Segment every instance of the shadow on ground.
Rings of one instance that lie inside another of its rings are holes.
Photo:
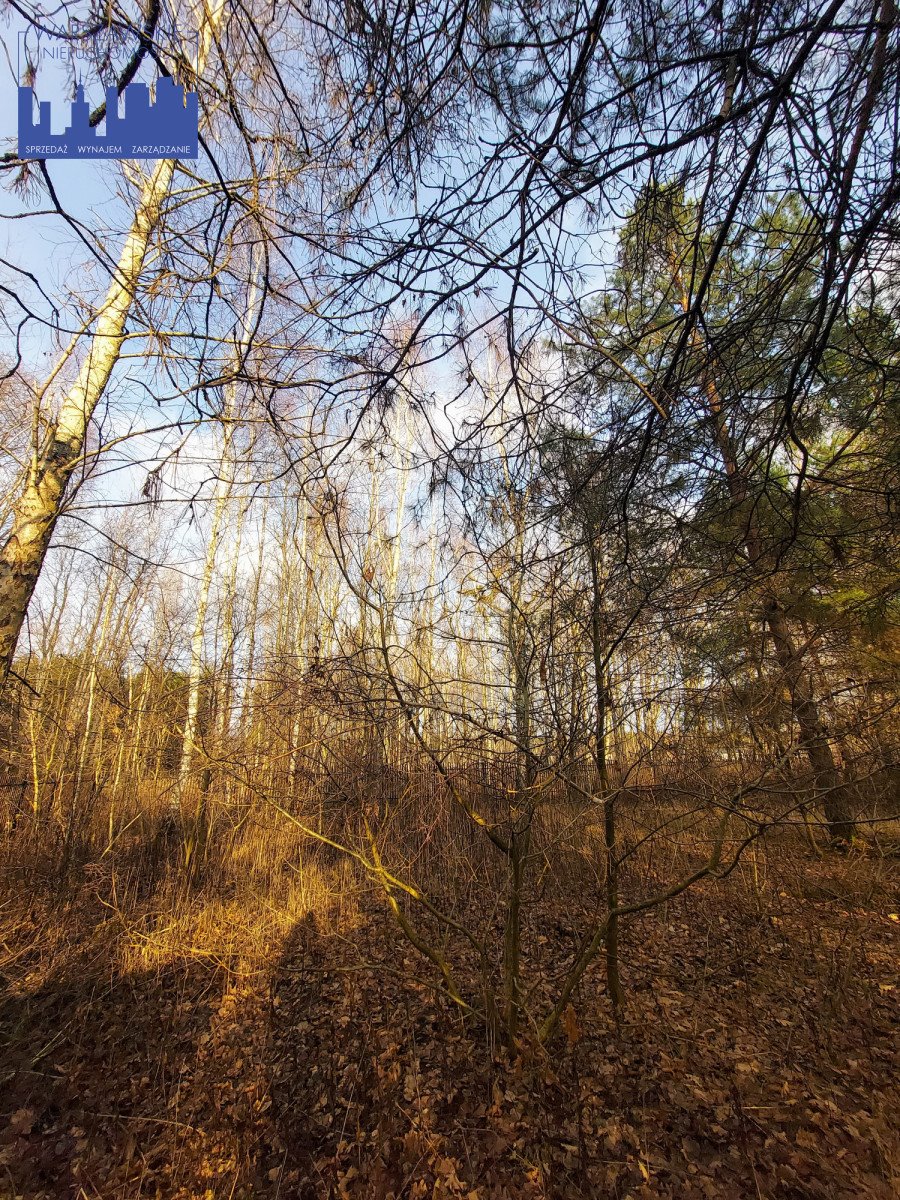
[[[318,1197],[377,1200],[579,1200],[590,1197],[750,1200],[891,1200],[897,1178],[896,1073],[895,925],[874,911],[780,893],[767,911],[730,908],[713,889],[634,922],[622,934],[628,1009],[620,1032],[611,1023],[598,977],[582,990],[562,1038],[550,1050],[509,1055],[488,1044],[481,1028],[435,994],[420,962],[376,907],[341,935],[307,915],[261,967],[215,956],[213,943],[179,944],[181,956],[138,970],[140,938],[162,935],[173,914],[165,871],[143,890],[127,927],[106,893],[88,882],[66,903],[9,894],[3,906],[0,1018],[0,1195],[30,1200],[311,1200]],[[533,946],[560,924],[560,914],[532,911],[526,940]],[[548,985],[572,948],[562,942],[545,963]]]

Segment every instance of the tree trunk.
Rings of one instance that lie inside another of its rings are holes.
[[[12,526],[0,553],[0,685],[6,680],[12,663],[22,624],[59,516],[69,481],[82,456],[89,422],[103,394],[124,342],[126,321],[144,263],[148,244],[174,173],[174,160],[161,160],[146,184],[112,284],[99,314],[89,353],[75,382],[64,399],[57,422],[50,429],[42,448],[34,452],[22,492],[13,507]],[[65,353],[68,358],[74,351],[74,345]]]
[[[151,238],[173,178],[175,159],[158,160],[144,187],[112,281],[97,318],[88,354],[74,383],[63,400],[57,421],[51,425],[41,447],[36,444],[22,490],[12,507],[12,526],[0,551],[0,688],[8,677],[24,620],[72,477],[83,456],[88,427],[120,355],[126,334],[126,323],[136,293]],[[208,11],[198,52],[197,74],[202,70],[212,37],[224,11],[224,0],[218,0]],[[41,402],[58,374],[75,353],[78,342],[75,338],[51,374],[37,401]]]
[[[822,805],[830,836],[835,841],[850,842],[855,831],[847,787],[836,764],[812,691],[808,672],[804,671],[800,656],[794,645],[783,611],[773,599],[766,615],[777,659],[791,693],[793,712],[798,724],[803,747],[813,772],[814,787],[822,794]]]
[[[178,791],[178,811],[182,810],[184,794],[191,774],[198,735],[203,653],[208,603],[222,529],[222,523],[231,493],[230,480],[228,476],[230,449],[233,427],[229,415],[224,423],[223,442],[219,478],[215,491],[211,529],[196,604],[195,621],[191,639],[187,710],[182,736]]]
[[[214,496],[211,530],[197,600],[197,607],[191,643],[187,712],[183,729],[177,800],[178,814],[183,817],[183,798],[191,773],[198,732],[203,649],[209,596],[223,530],[222,525],[231,498],[236,472],[232,443],[234,438],[237,403],[237,385],[233,382],[227,386],[225,405],[221,420],[222,432],[222,448]],[[241,335],[234,346],[234,363],[237,368],[249,351],[262,294],[256,273],[255,254],[251,252],[251,269],[247,300],[247,312],[243,318]],[[200,780],[200,791],[197,812],[197,824],[204,835],[207,816],[206,806],[210,775],[207,763]]]
[[[783,672],[790,691],[792,708],[800,733],[800,743],[813,772],[814,786],[822,792],[822,805],[831,838],[837,842],[850,842],[855,832],[847,788],[835,761],[815,696],[811,673],[804,668],[801,654],[795,646],[785,613],[769,585],[768,590],[770,598],[763,616],[772,638],[776,659]],[[718,386],[707,362],[704,368],[703,384],[714,429],[715,441],[724,465],[730,498],[736,509],[745,513],[746,525],[744,543],[750,565],[756,574],[761,574],[762,542],[755,510],[748,506],[750,491],[747,477],[739,462],[727,423]],[[681,292],[681,306],[686,315],[689,311],[689,302],[678,265],[674,264],[675,277]],[[692,346],[697,352],[709,356],[699,332],[694,327],[691,338]]]
[[[618,870],[615,801],[610,785],[607,755],[608,674],[606,660],[606,634],[603,608],[604,598],[598,548],[593,531],[588,525],[587,532],[592,586],[591,609],[591,636],[596,705],[595,756],[599,790],[604,810],[605,891],[607,911],[604,945],[609,998],[617,1018],[624,1000],[620,978],[618,944]]]

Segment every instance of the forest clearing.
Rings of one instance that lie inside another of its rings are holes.
[[[900,1194],[900,538],[900,292],[900,17],[895,0],[432,2],[169,0],[0,0],[6,62],[0,230],[0,1200],[683,1200],[890,1200]]]

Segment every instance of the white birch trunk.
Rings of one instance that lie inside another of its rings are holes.
[[[212,522],[198,594],[195,621],[191,637],[187,711],[183,731],[178,786],[179,808],[192,768],[199,728],[199,714],[204,640],[209,597],[222,531],[223,521],[230,497],[230,481],[227,475],[233,429],[230,418],[224,424],[221,466],[214,496]]]
[[[164,159],[157,162],[145,184],[110,287],[99,309],[89,351],[75,381],[64,398],[56,422],[51,425],[41,446],[36,443],[21,492],[12,506],[11,526],[0,552],[0,687],[9,674],[25,616],[74,472],[82,459],[89,424],[106,388],[124,343],[126,322],[134,300],[152,236],[173,178],[175,159]],[[224,0],[216,0],[204,13],[196,70],[202,72],[211,42],[225,10]],[[57,364],[37,399],[39,405],[56,376],[76,351],[77,337]]]

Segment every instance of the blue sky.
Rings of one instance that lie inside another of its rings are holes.
[[[69,308],[73,294],[91,295],[108,284],[95,269],[84,271],[91,255],[71,225],[52,211],[42,184],[24,192],[13,186],[14,170],[3,173],[0,200],[0,255],[9,266],[0,267],[4,282],[36,307],[44,315],[48,306],[13,266],[33,272],[61,310]],[[124,208],[118,197],[122,169],[120,163],[56,159],[46,166],[62,207],[93,235],[110,234],[109,252],[117,255],[123,226]],[[18,15],[10,11],[0,25],[0,147],[5,151],[17,149],[17,66],[21,58],[21,32],[25,24]],[[71,77],[63,65],[45,55],[38,62],[37,93],[40,99],[51,100],[54,131],[60,131],[67,122]],[[47,332],[32,324],[22,345],[37,375],[42,375],[41,363],[56,353]],[[102,83],[85,75],[86,95],[92,105],[103,98]],[[0,330],[0,354],[7,354],[12,348],[8,330]]]

